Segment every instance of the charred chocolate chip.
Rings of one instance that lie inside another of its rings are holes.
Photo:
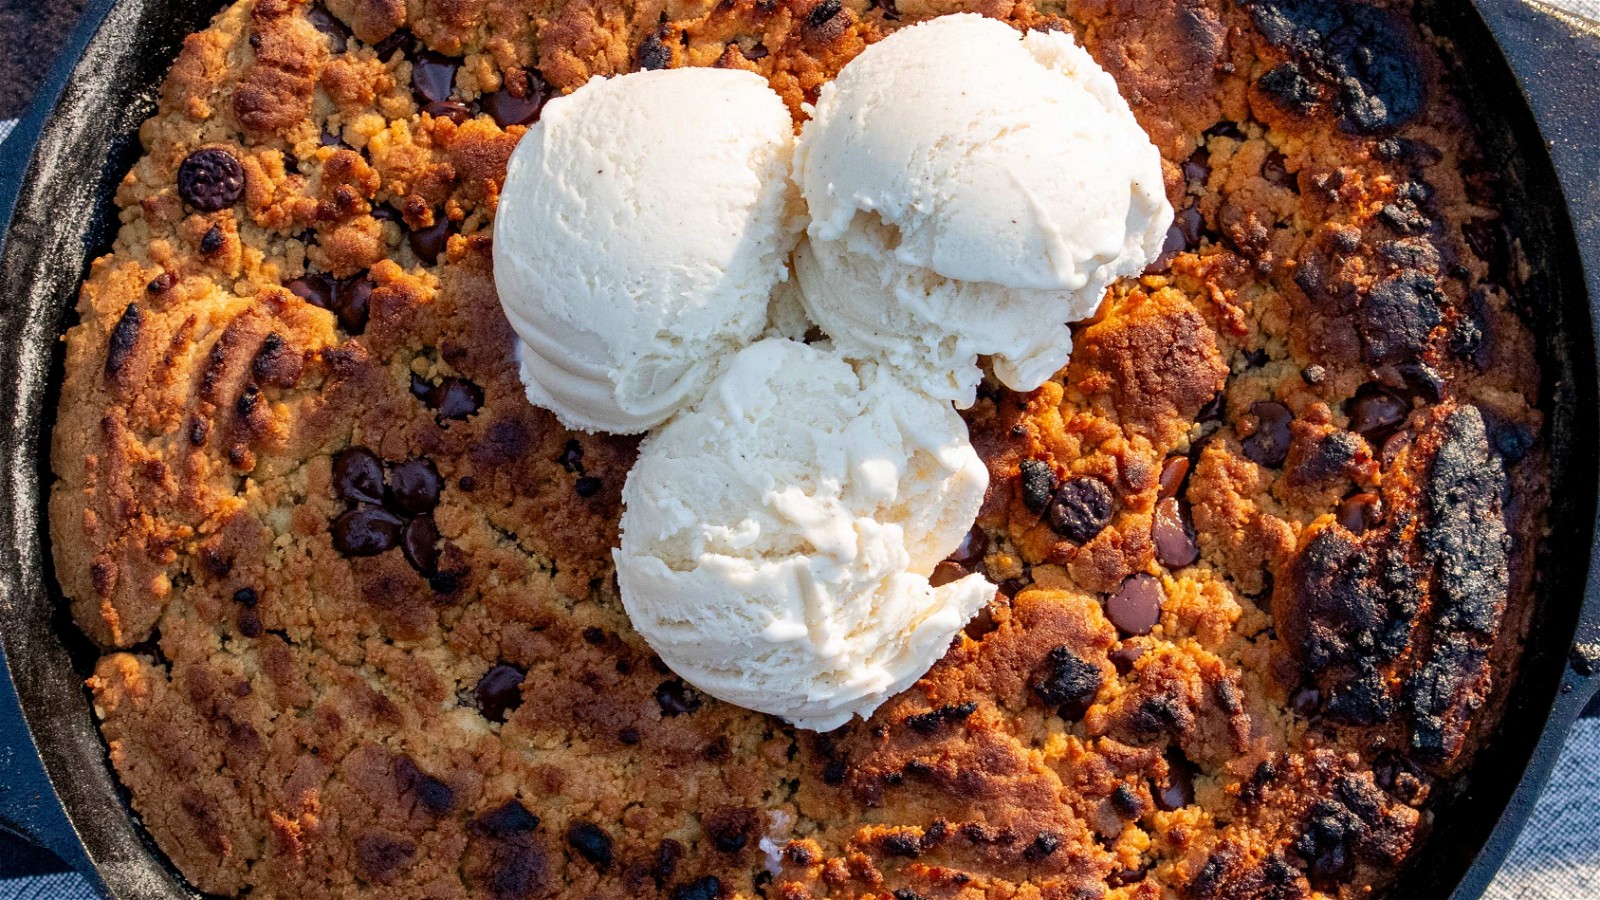
[[[809,29],[819,29],[826,25],[842,11],[842,5],[840,0],[821,0],[805,15],[804,26]]]
[[[1190,460],[1184,455],[1175,455],[1167,458],[1164,463],[1158,480],[1159,484],[1159,498],[1164,499],[1177,497],[1190,470]]]
[[[292,280],[285,285],[289,291],[309,303],[323,309],[333,309],[334,297],[334,285],[331,277],[323,273],[312,273]]]
[[[1057,479],[1050,465],[1042,460],[1027,459],[1020,462],[1019,470],[1022,498],[1026,508],[1036,513],[1044,512],[1055,490]]]
[[[108,378],[116,376],[127,363],[137,345],[143,322],[142,308],[136,303],[128,303],[113,329],[108,341],[108,349],[103,373]]]
[[[680,885],[674,888],[671,893],[671,900],[720,900],[722,893],[722,884],[716,876],[707,876],[697,880]]]
[[[432,50],[424,50],[416,54],[413,61],[411,84],[413,91],[426,102],[439,102],[448,100],[453,90],[453,84],[460,61]]]
[[[663,717],[671,717],[692,713],[701,707],[702,701],[698,694],[690,689],[681,681],[673,679],[661,683],[657,688],[654,695]]]
[[[410,458],[393,466],[390,470],[386,505],[398,513],[413,516],[432,511],[438,504],[443,485],[443,481],[432,461],[424,458]]]
[[[466,104],[459,101],[444,100],[430,102],[425,105],[422,112],[430,117],[448,119],[458,125],[463,124],[471,117],[471,110]]]
[[[1242,442],[1243,451],[1246,457],[1259,464],[1272,468],[1281,467],[1287,457],[1292,438],[1289,426],[1293,419],[1292,413],[1284,404],[1274,401],[1259,401],[1251,405],[1250,411],[1257,421],[1257,430]]]
[[[641,70],[658,70],[670,68],[672,61],[672,51],[664,39],[664,35],[658,30],[649,34],[641,41],[636,56],[637,67]]]
[[[515,125],[530,125],[537,121],[549,94],[549,89],[540,78],[529,77],[530,83],[524,96],[518,97],[506,90],[496,91],[484,96],[481,101],[482,109],[489,114],[500,128],[505,128]]]
[[[518,708],[522,701],[521,686],[526,676],[525,670],[503,663],[491,667],[480,679],[474,689],[474,698],[483,716],[490,721],[505,723],[508,714]]]
[[[242,197],[245,181],[244,171],[238,160],[228,151],[216,148],[204,148],[191,153],[182,161],[177,174],[178,192],[183,200],[196,209],[207,213],[219,211],[235,204]]]
[[[1065,482],[1056,490],[1048,509],[1048,522],[1056,533],[1076,543],[1085,543],[1097,536],[1112,519],[1115,501],[1110,488],[1100,479],[1089,477],[1079,477]]]
[[[401,536],[401,547],[404,556],[414,569],[424,575],[434,574],[437,570],[439,558],[438,542],[440,537],[432,515],[423,514],[416,517],[404,526]]]
[[[1347,406],[1347,412],[1350,418],[1349,429],[1376,445],[1395,433],[1410,414],[1412,408],[1408,402],[1376,382],[1362,386]]]
[[[330,50],[336,53],[345,53],[351,32],[343,23],[322,5],[319,3],[306,10],[306,18],[317,30],[327,36]]]
[[[1165,782],[1154,794],[1157,806],[1164,811],[1174,811],[1194,802],[1194,790],[1193,777],[1195,773],[1194,766],[1180,750],[1172,749],[1165,754],[1169,773]]]
[[[1494,429],[1492,436],[1493,447],[1507,463],[1515,463],[1524,459],[1535,443],[1536,437],[1532,430],[1525,426],[1517,423],[1505,423]]]
[[[1126,675],[1130,673],[1138,659],[1144,654],[1144,648],[1138,645],[1124,644],[1109,654],[1109,658],[1119,675]]]
[[[482,389],[470,380],[453,376],[447,376],[440,382],[435,391],[433,405],[441,418],[456,420],[465,420],[477,412],[482,407],[484,396]]]
[[[608,870],[613,860],[613,842],[611,837],[604,829],[592,823],[580,820],[570,823],[567,832],[567,842],[577,853],[596,867],[599,871],[604,872]]]
[[[599,493],[603,485],[601,478],[590,476],[585,476],[577,479],[575,483],[575,491],[579,497],[587,499],[593,497]]]
[[[385,494],[383,466],[378,456],[365,448],[353,447],[340,451],[333,459],[333,487],[338,497],[351,502],[381,505]]]
[[[1025,860],[1032,862],[1036,862],[1052,855],[1058,850],[1061,844],[1059,836],[1048,832],[1040,832],[1034,839],[1023,851],[1022,855]]]
[[[1112,624],[1123,634],[1132,636],[1147,635],[1159,621],[1164,600],[1164,590],[1159,580],[1148,574],[1140,573],[1128,577],[1106,602],[1106,613]]]
[[[223,247],[224,237],[220,224],[212,224],[202,237],[199,243],[199,250],[204,254],[210,255]]]
[[[375,284],[363,273],[335,282],[333,296],[333,309],[342,327],[350,334],[359,334],[363,332],[369,318],[370,308],[370,298]]]
[[[1380,523],[1382,519],[1383,509],[1381,499],[1374,493],[1359,493],[1343,500],[1337,509],[1336,518],[1341,526],[1355,534],[1359,535]]]
[[[408,235],[408,244],[417,257],[428,265],[436,264],[439,256],[446,246],[449,234],[449,219],[442,214],[437,214],[433,225],[422,228],[412,229]]]
[[[378,555],[398,545],[403,520],[387,510],[371,506],[361,506],[342,514],[333,521],[331,528],[333,544],[338,551],[348,556],[359,557]]]
[[[1102,685],[1102,674],[1099,667],[1082,659],[1069,646],[1063,645],[1052,649],[1030,682],[1030,687],[1047,706],[1057,707],[1062,718],[1072,720],[1080,719],[1091,705]]]
[[[975,525],[964,537],[956,549],[949,555],[949,560],[969,569],[973,568],[983,561],[989,543],[987,535],[982,528]]]
[[[1198,559],[1199,550],[1193,529],[1179,501],[1174,498],[1167,498],[1158,503],[1153,517],[1151,533],[1157,560],[1163,565],[1171,569],[1178,569],[1192,564]]]
[[[528,810],[518,800],[511,799],[495,809],[481,814],[474,819],[469,827],[476,834],[495,837],[508,837],[513,835],[529,833],[537,829],[540,823],[540,818]]]

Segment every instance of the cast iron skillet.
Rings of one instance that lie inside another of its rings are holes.
[[[0,825],[30,839],[81,872],[106,896],[124,898],[194,897],[138,825],[114,779],[82,683],[96,654],[66,616],[50,567],[44,500],[49,482],[47,447],[62,362],[59,341],[88,262],[111,244],[113,187],[137,156],[136,126],[154,109],[154,93],[184,36],[204,26],[220,0],[93,0],[32,110],[0,153],[0,221],[10,221],[0,247],[0,565]],[[1422,0],[1425,22],[1452,41],[1469,106],[1479,117],[1489,155],[1505,176],[1507,218],[1531,265],[1520,295],[1542,341],[1556,488],[1534,629],[1499,733],[1481,753],[1463,787],[1437,807],[1440,825],[1394,895],[1409,898],[1479,897],[1512,845],[1574,721],[1600,684],[1600,565],[1592,557],[1600,419],[1593,312],[1600,293],[1600,35],[1522,0]]]

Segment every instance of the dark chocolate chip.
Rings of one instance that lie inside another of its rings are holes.
[[[202,237],[199,243],[199,250],[206,255],[212,254],[221,249],[224,243],[224,237],[220,224],[212,224]]]
[[[1196,421],[1201,422],[1214,421],[1221,418],[1223,414],[1226,400],[1224,391],[1219,391],[1197,412]]]
[[[654,695],[663,717],[672,717],[692,713],[699,709],[703,702],[698,694],[690,689],[681,681],[675,679],[662,682],[657,688]]]
[[[1140,573],[1128,577],[1106,602],[1106,613],[1112,624],[1123,634],[1133,636],[1148,634],[1159,621],[1164,600],[1164,590],[1159,580],[1148,574]]]
[[[370,298],[375,285],[365,274],[365,272],[334,283],[333,308],[341,325],[349,334],[359,334],[363,332],[369,318],[370,308]]]
[[[235,204],[242,197],[245,181],[244,170],[236,157],[228,151],[216,148],[204,148],[191,153],[182,161],[177,174],[178,191],[182,199],[191,206],[203,212],[216,212]]]
[[[1164,811],[1173,811],[1194,803],[1194,788],[1193,779],[1195,772],[1194,766],[1180,750],[1172,749],[1165,754],[1168,767],[1168,775],[1165,783],[1154,793],[1157,806]]]
[[[592,823],[580,820],[570,823],[567,832],[567,842],[578,854],[591,863],[601,872],[607,871],[613,860],[613,842],[611,837],[604,829]]]
[[[438,570],[439,552],[438,545],[439,533],[432,515],[424,514],[415,517],[404,526],[401,537],[401,546],[403,554],[412,567],[425,576],[433,574]]]
[[[433,404],[435,385],[427,379],[413,371],[410,375],[409,389],[413,396],[431,408]]]
[[[1167,458],[1164,463],[1158,480],[1159,484],[1159,499],[1165,499],[1177,497],[1181,490],[1188,475],[1191,464],[1187,456],[1175,455]]]
[[[447,245],[450,224],[448,218],[442,214],[437,214],[433,225],[422,228],[412,229],[408,235],[408,244],[417,257],[428,265],[436,264],[439,256]]]
[[[147,284],[146,291],[151,294],[159,296],[172,288],[177,282],[177,276],[170,272],[163,271]]]
[[[1289,426],[1293,419],[1292,413],[1284,404],[1274,401],[1259,401],[1251,405],[1250,412],[1257,420],[1257,430],[1242,442],[1243,451],[1248,458],[1262,465],[1272,468],[1281,467],[1287,457],[1292,438]]]
[[[258,610],[252,607],[246,607],[239,610],[237,617],[237,625],[242,636],[249,638],[258,638],[265,632]]]
[[[1304,718],[1310,718],[1318,714],[1321,709],[1321,693],[1316,687],[1305,687],[1295,693],[1290,702],[1290,708],[1295,714]]]
[[[1230,120],[1220,120],[1203,133],[1204,138],[1222,137],[1237,141],[1242,141],[1246,139],[1246,135],[1239,127],[1237,123]]]
[[[1047,706],[1057,707],[1062,718],[1070,720],[1081,719],[1102,687],[1102,674],[1099,667],[1082,659],[1067,645],[1052,648],[1039,671],[1030,680],[1031,688]]]
[[[1151,532],[1157,560],[1170,569],[1178,569],[1192,564],[1198,559],[1199,551],[1194,531],[1179,501],[1173,497],[1159,501],[1154,514]]]
[[[381,505],[385,496],[383,466],[378,456],[365,448],[353,447],[340,451],[333,459],[333,487],[338,497],[351,502]]]
[[[413,45],[414,38],[410,31],[404,28],[398,28],[373,46],[377,56],[381,60],[387,61],[395,51],[408,49]]]
[[[254,607],[258,605],[259,601],[258,593],[252,588],[246,587],[238,589],[234,594],[233,597],[234,602],[246,607]]]
[[[423,50],[414,57],[411,78],[412,89],[424,102],[441,102],[449,99],[452,93],[454,80],[460,61],[431,50]]]
[[[448,119],[458,125],[465,123],[472,115],[470,108],[463,102],[451,100],[428,102],[421,111],[430,117]]]
[[[1286,158],[1283,153],[1275,150],[1269,153],[1262,164],[1261,174],[1268,182],[1276,186],[1285,188],[1297,193],[1299,192],[1298,182],[1295,176],[1288,171]]]
[[[446,376],[436,388],[434,406],[442,419],[465,420],[477,412],[482,407],[484,396],[482,389],[470,380],[453,376]]]
[[[765,58],[769,55],[769,50],[763,43],[758,42],[747,49],[741,48],[741,53],[747,60],[754,61],[758,61]]]
[[[1202,146],[1195,150],[1180,167],[1186,183],[1192,188],[1194,193],[1203,193],[1212,173],[1212,167],[1209,161],[1209,152],[1206,147]]]
[[[579,474],[583,473],[583,447],[577,439],[569,439],[558,461],[565,471]]]
[[[950,560],[945,560],[936,564],[934,571],[929,577],[929,584],[933,587],[938,587],[955,582],[972,574],[971,570],[960,564]]]
[[[414,516],[432,511],[438,504],[443,485],[443,481],[432,461],[424,458],[410,458],[391,467],[388,482],[387,505],[397,513]]]
[[[968,569],[973,569],[983,561],[988,547],[988,537],[984,530],[975,525],[963,538],[960,544],[949,556],[949,560]]]
[[[579,497],[587,499],[593,497],[599,493],[604,484],[599,477],[585,476],[577,479],[575,483],[575,491]]]
[[[674,888],[671,893],[671,900],[720,900],[722,893],[722,884],[716,876],[707,876],[697,880],[680,885]]]
[[[1355,534],[1359,535],[1381,523],[1383,512],[1383,507],[1380,497],[1371,493],[1359,493],[1343,500],[1337,510],[1336,517],[1338,524]]]
[[[506,664],[497,664],[489,669],[481,678],[474,689],[474,698],[483,716],[490,721],[505,722],[509,713],[521,706],[522,696],[520,688],[526,676],[525,670]]]
[[[1060,838],[1054,834],[1046,832],[1040,832],[1034,839],[1023,851],[1022,855],[1025,860],[1032,862],[1037,862],[1054,854],[1059,848],[1061,844]]]
[[[1504,423],[1494,429],[1492,437],[1494,449],[1500,454],[1507,463],[1516,463],[1524,459],[1535,443],[1536,437],[1532,430],[1523,425],[1515,423]]]
[[[1377,445],[1396,432],[1410,414],[1412,408],[1408,402],[1376,382],[1362,386],[1346,407],[1350,420],[1348,429],[1366,438],[1372,445]]]
[[[1020,462],[1019,470],[1022,498],[1026,508],[1036,513],[1042,513],[1050,502],[1058,480],[1048,462],[1035,459],[1027,459]]]
[[[319,3],[306,10],[306,18],[317,30],[327,36],[330,50],[335,53],[342,53],[346,51],[349,38],[352,34],[346,25]]]
[[[312,273],[292,280],[285,285],[289,291],[307,302],[322,309],[332,310],[334,302],[334,284],[332,278],[324,273]]]
[[[1000,625],[996,620],[991,606],[985,606],[964,626],[964,632],[967,637],[975,641],[980,641],[987,635],[997,630]]]
[[[1115,506],[1115,499],[1109,487],[1098,478],[1082,477],[1068,480],[1057,488],[1048,508],[1048,522],[1056,533],[1076,543],[1086,543],[1099,534],[1111,520]]]
[[[1145,653],[1142,646],[1125,643],[1116,650],[1109,653],[1109,658],[1119,675],[1126,675],[1130,673],[1138,659]]]
[[[548,86],[540,79],[530,76],[528,88],[524,96],[518,97],[506,90],[496,91],[484,96],[481,101],[482,109],[491,116],[499,127],[506,128],[515,125],[530,125],[538,120],[549,93]]]
[[[373,556],[391,549],[398,544],[403,520],[387,510],[371,506],[361,506],[342,514],[333,521],[331,529],[334,548],[343,554],[354,557]]]
[[[804,19],[804,26],[809,29],[819,29],[826,25],[842,11],[842,5],[840,0],[820,0],[807,14]]]
[[[505,837],[529,833],[537,829],[540,823],[540,818],[515,799],[511,799],[495,809],[481,814],[474,819],[469,827],[476,834],[494,837]]]

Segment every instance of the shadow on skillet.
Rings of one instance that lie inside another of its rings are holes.
[[[77,61],[58,65],[46,95],[72,80],[47,123],[41,106],[30,123],[45,126],[0,262],[0,386],[6,424],[0,434],[0,605],[1,640],[31,733],[0,734],[0,772],[6,752],[39,753],[73,828],[56,823],[49,783],[38,781],[36,802],[14,823],[88,875],[109,896],[125,898],[193,897],[138,824],[112,774],[81,683],[98,655],[67,617],[48,565],[43,485],[49,485],[48,444],[63,359],[59,342],[88,261],[109,249],[115,223],[111,197],[118,180],[137,158],[136,127],[154,110],[154,92],[185,35],[203,26],[220,2],[206,0],[94,0],[84,19],[105,22]],[[1596,402],[1593,336],[1583,270],[1559,185],[1534,122],[1492,39],[1470,5],[1459,0],[1419,0],[1427,21],[1456,42],[1457,82],[1479,119],[1484,149],[1503,174],[1507,220],[1529,257],[1531,274],[1518,295],[1543,344],[1555,494],[1533,634],[1499,734],[1481,753],[1468,780],[1436,806],[1439,826],[1393,897],[1479,896],[1511,844],[1560,746],[1560,736],[1583,698],[1560,699],[1572,640],[1577,629],[1594,521],[1595,463],[1600,407]],[[0,813],[18,810],[18,786],[0,785]],[[26,166],[24,139],[6,146],[4,162]],[[1582,48],[1593,60],[1592,77],[1600,80],[1600,38]],[[1519,0],[1478,0],[1485,9],[1520,7]],[[1582,96],[1593,84],[1566,84],[1567,96]],[[0,679],[0,722],[9,698]],[[0,190],[0,213],[10,200]],[[83,48],[84,31],[70,48]]]

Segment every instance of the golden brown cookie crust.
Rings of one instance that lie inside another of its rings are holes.
[[[90,683],[114,764],[144,823],[189,882],[208,892],[270,897],[1058,898],[1358,897],[1387,882],[1426,834],[1428,799],[1461,770],[1489,726],[1524,627],[1548,486],[1533,339],[1511,304],[1517,266],[1497,222],[1493,185],[1430,37],[1411,24],[1408,3],[1329,2],[1318,17],[1285,0],[973,0],[567,0],[241,0],[187,41],[140,136],[146,153],[118,188],[119,238],[86,279],[68,344],[50,513],[57,574],[79,624],[105,651]],[[525,401],[490,275],[490,227],[506,160],[524,126],[498,123],[489,110],[642,66],[739,66],[765,75],[796,115],[840,66],[895,27],[958,10],[1074,33],[1112,74],[1160,151],[1178,219],[1172,250],[1142,278],[1118,285],[1061,376],[1025,396],[988,384],[966,419],[992,473],[980,565],[1003,589],[933,671],[866,721],[820,736],[703,697],[671,675],[626,623],[608,563],[633,441],[569,433]],[[399,548],[356,559],[337,550],[330,525],[358,505],[338,493],[336,460],[356,447],[392,466],[427,459],[439,473],[437,560],[420,567]],[[237,202],[209,213],[180,196],[176,172],[192,152],[231,153],[245,174]],[[414,93],[414,69],[456,67],[449,107]],[[1137,583],[1164,598],[1154,630],[1132,635]],[[1349,68],[1353,43],[1401,61],[1378,74]],[[446,387],[482,396],[465,414],[440,404]]]

